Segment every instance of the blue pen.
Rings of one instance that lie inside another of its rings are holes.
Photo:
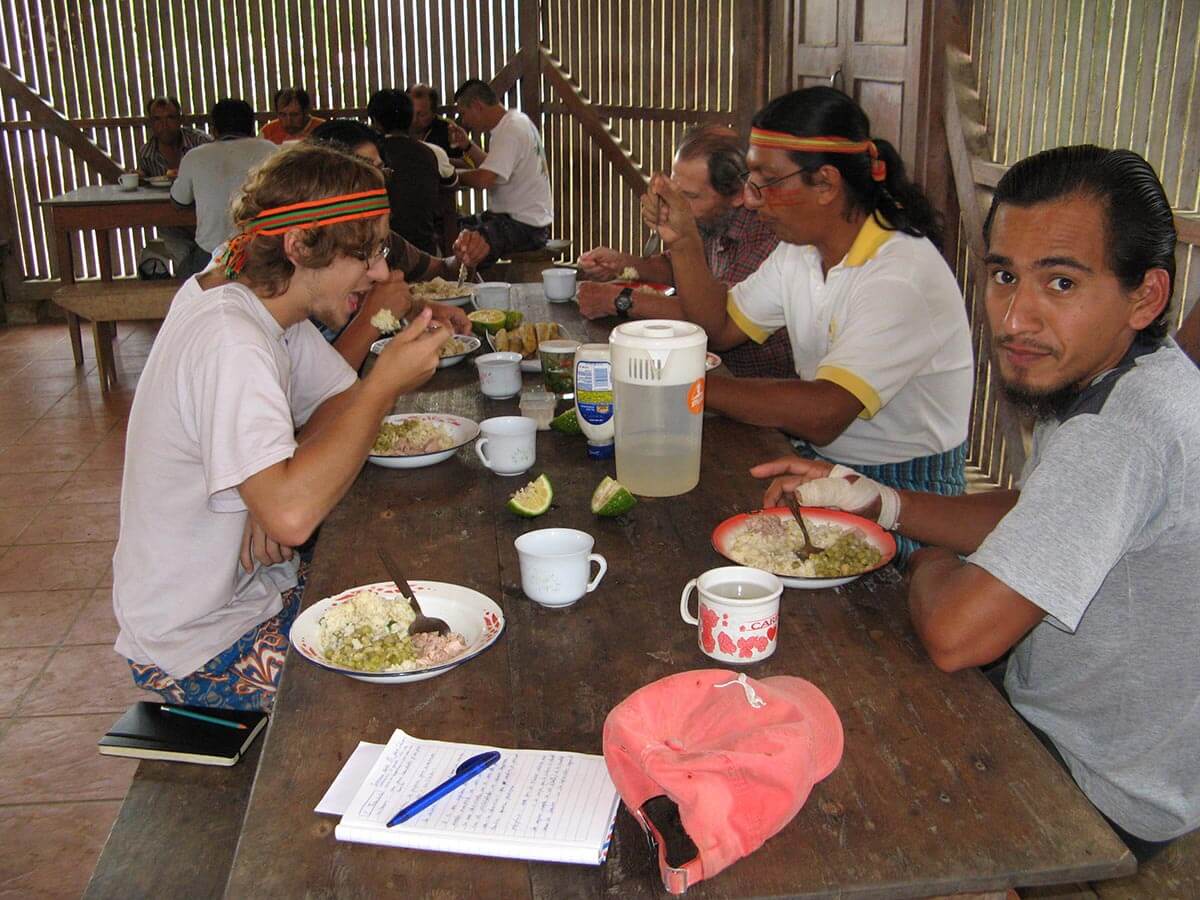
[[[493,750],[471,757],[458,766],[454,775],[395,814],[386,824],[389,828],[407,821],[437,801],[499,761],[501,753]]]

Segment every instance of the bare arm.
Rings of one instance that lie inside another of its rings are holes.
[[[588,319],[593,319],[616,315],[615,300],[623,288],[616,284],[592,282],[580,282],[578,286],[578,298],[580,313]],[[633,291],[633,304],[629,314],[634,318],[684,320],[681,300],[649,289],[639,288]]]
[[[486,169],[460,170],[458,186],[462,187],[483,190],[493,188],[498,178],[495,173]]]
[[[641,257],[620,252],[607,247],[597,247],[580,255],[578,262],[584,273],[589,277],[599,279],[619,279],[626,268],[632,267],[636,269],[640,280],[674,284],[674,275],[669,258],[663,254],[658,254],[648,257]]]
[[[798,379],[743,379],[709,374],[706,387],[706,406],[731,418],[750,424],[776,428],[820,446],[830,443],[848,427],[863,409],[862,403],[848,391],[829,381],[805,381]]]

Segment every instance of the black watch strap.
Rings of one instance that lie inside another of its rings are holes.
[[[629,319],[633,304],[633,287],[624,287],[617,296],[614,302],[615,307],[618,317],[624,320]]]

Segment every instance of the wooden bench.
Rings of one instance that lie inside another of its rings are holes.
[[[173,279],[152,281],[121,279],[122,280],[78,282],[62,286],[53,293],[53,301],[66,311],[76,365],[82,365],[80,328],[79,319],[92,321],[94,343],[102,391],[106,393],[117,380],[112,349],[116,321],[162,320],[182,282]]]
[[[1020,897],[1042,900],[1189,900],[1200,897],[1200,831],[1196,831],[1177,840],[1169,847],[1145,864],[1141,864],[1135,874],[1116,879],[1094,882],[1088,885],[1070,885],[1020,890]]]

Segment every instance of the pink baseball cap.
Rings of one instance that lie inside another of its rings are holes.
[[[757,680],[725,669],[688,671],[663,678],[634,692],[609,713],[603,730],[603,751],[609,773],[622,799],[643,827],[652,830],[642,809],[647,800],[664,794],[677,804],[682,825],[698,849],[698,864],[687,865],[685,874],[666,865],[660,848],[660,864],[668,890],[678,894],[702,878],[709,878],[756,849],[785,826],[803,806],[813,786],[835,770],[843,751],[843,730],[836,710],[819,688],[799,677],[777,676]]]

